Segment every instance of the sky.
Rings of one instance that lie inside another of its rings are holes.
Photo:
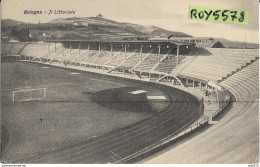
[[[215,37],[224,38],[229,40],[259,43],[259,4],[258,0],[2,0],[1,11],[1,15],[2,19],[12,19],[27,22],[37,23],[40,21],[41,23],[50,21],[57,18],[78,17],[88,17],[95,16],[101,13],[105,18],[121,22],[126,22],[144,25],[147,26],[151,25],[160,27],[169,30],[183,32],[196,37]],[[192,20],[188,19],[189,5],[215,8],[245,11],[249,11],[249,18],[248,25],[241,25],[215,22],[211,22]],[[74,10],[76,14],[69,14],[65,15],[61,14],[52,15],[48,15],[48,10]],[[47,12],[46,14],[37,15],[29,14],[24,14],[24,10],[31,10],[36,11],[38,10]]]

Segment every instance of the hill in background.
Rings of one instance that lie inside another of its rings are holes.
[[[43,24],[50,24],[51,26],[47,28],[42,27],[30,28],[28,32],[21,31],[22,34],[29,34],[28,38],[23,36],[21,39],[32,40],[30,41],[49,40],[66,40],[70,39],[79,40],[139,40],[146,40],[152,37],[163,37],[165,38],[171,35],[174,37],[192,37],[185,33],[166,30],[159,27],[153,26],[145,26],[136,24],[119,22],[104,18],[102,17],[81,17],[63,18],[55,19],[49,22]],[[220,41],[225,47],[230,48],[259,48],[259,44],[231,41],[224,39],[214,37],[215,41]],[[10,29],[10,27],[23,24],[31,24],[23,22],[9,19],[4,19],[1,23],[2,32],[2,36],[7,34],[14,33]],[[16,38],[18,33],[20,32],[15,32]]]
[[[171,35],[173,35],[177,37],[189,37],[191,36],[181,32],[178,32],[170,31],[154,26],[144,26],[135,24],[127,23],[122,23],[111,20],[101,17],[86,17],[78,18],[80,17],[76,17],[72,18],[58,19],[53,20],[49,23],[76,24],[82,25],[87,24],[91,26],[89,27],[84,29],[83,27],[74,29],[76,33],[81,33],[84,39],[85,36],[92,38],[90,39],[100,39],[104,40],[108,39],[133,40],[147,39],[151,37],[167,37]],[[73,34],[70,34],[69,38],[73,38]]]
[[[1,29],[3,30],[8,28],[9,27],[10,27],[22,24],[29,24],[27,23],[15,20],[9,19],[2,19],[1,22]]]
[[[101,17],[74,17],[70,18],[63,18],[55,19],[47,23],[50,24],[61,24],[66,25],[61,27],[35,28],[30,28],[30,35],[33,40],[33,38],[38,39],[42,37],[44,33],[45,38],[54,39],[70,39],[93,40],[145,40],[151,37],[167,37],[171,35],[178,37],[189,37],[191,36],[181,32],[176,32],[167,30],[154,26],[144,26],[135,24],[127,23],[122,23],[111,20]],[[2,31],[9,27],[21,24],[28,24],[23,22],[7,19],[2,21]]]

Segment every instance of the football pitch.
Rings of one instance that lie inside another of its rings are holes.
[[[116,90],[126,88],[124,92],[136,90],[145,90],[147,95],[152,95],[165,96],[168,100],[168,95],[157,89],[151,87],[125,81],[121,81],[113,79],[102,78],[102,76],[85,74],[84,73],[49,67],[34,64],[14,62],[2,62],[2,79],[1,83],[2,89],[1,101],[2,109],[2,143],[3,157],[8,161],[12,161],[18,159],[36,155],[40,153],[58,149],[76,143],[90,139],[142,120],[150,116],[155,112],[158,112],[167,106],[167,100],[163,101],[149,101],[146,105],[150,105],[152,111],[144,111],[143,108],[149,108],[146,106],[135,107],[133,111],[129,110],[129,105],[125,108],[121,106],[106,105],[102,105],[92,99],[93,95],[103,97],[102,92],[106,90]],[[38,100],[15,102],[12,101],[13,91],[36,89],[46,87],[46,98]]]

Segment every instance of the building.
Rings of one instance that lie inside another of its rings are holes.
[[[100,13],[95,17],[102,18],[103,18],[102,14]]]

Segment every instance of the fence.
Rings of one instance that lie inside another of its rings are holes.
[[[218,109],[217,111],[212,114],[212,120],[216,120],[219,116],[220,118],[220,115],[224,115],[225,112],[228,111],[229,108],[233,107],[233,103],[232,102],[234,97],[233,96],[229,91],[223,88],[228,95],[229,93],[229,98],[228,100],[223,107]]]

